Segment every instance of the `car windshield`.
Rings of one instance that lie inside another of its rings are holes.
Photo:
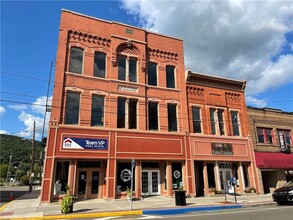
[[[288,182],[284,185],[284,187],[293,186],[293,180],[292,180]]]

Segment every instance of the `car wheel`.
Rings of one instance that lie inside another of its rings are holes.
[[[280,205],[284,205],[286,203],[278,201],[277,204]]]

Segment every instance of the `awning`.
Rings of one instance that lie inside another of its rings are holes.
[[[288,154],[276,152],[255,152],[256,162],[257,167],[259,168],[263,168],[282,169],[293,169],[293,154]]]

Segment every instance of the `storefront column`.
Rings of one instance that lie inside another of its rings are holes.
[[[220,179],[219,172],[219,166],[217,161],[216,160],[214,168],[215,178],[216,189],[217,191],[221,191]]]
[[[141,161],[139,160],[136,161],[135,174],[135,186],[136,198],[140,198],[141,196]]]
[[[173,192],[172,179],[172,166],[170,161],[168,161],[167,164],[166,174],[167,176],[167,196],[172,196]]]
[[[70,160],[69,163],[69,169],[68,182],[70,193],[76,194],[76,188],[75,190],[76,179],[77,164],[77,160]]]
[[[106,180],[106,198],[109,199],[115,199],[116,190],[115,183],[115,160],[113,159],[108,159],[107,163]]]
[[[207,164],[208,163],[204,162],[203,172],[204,184],[204,193],[205,195],[209,194],[208,178]]]
[[[242,194],[244,192],[245,188],[245,183],[244,176],[243,167],[241,162],[239,162],[239,165],[238,172],[240,175],[240,177],[238,179],[239,183],[239,187],[241,191],[240,193]]]

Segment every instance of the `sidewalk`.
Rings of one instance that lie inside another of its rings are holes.
[[[132,203],[132,211],[130,211],[130,202],[126,200],[113,200],[109,201],[101,199],[95,199],[83,201],[79,201],[74,204],[74,212],[71,214],[61,215],[60,208],[60,203],[39,204],[39,198],[40,190],[35,190],[34,192],[28,193],[13,201],[1,207],[1,211],[0,215],[1,219],[25,218],[44,219],[50,219],[76,217],[76,218],[89,217],[121,216],[126,215],[138,215],[147,214],[151,215],[170,214],[181,214],[186,212],[195,211],[211,210],[227,208],[238,208],[250,206],[254,206],[272,204],[276,204],[272,200],[271,194],[261,195],[242,195],[237,196],[237,202],[236,204],[233,195],[227,195],[227,202],[226,204],[224,195],[218,195],[207,197],[187,198],[187,206],[175,206],[175,198],[172,198],[160,196],[154,196],[145,198],[141,200],[134,200]]]

